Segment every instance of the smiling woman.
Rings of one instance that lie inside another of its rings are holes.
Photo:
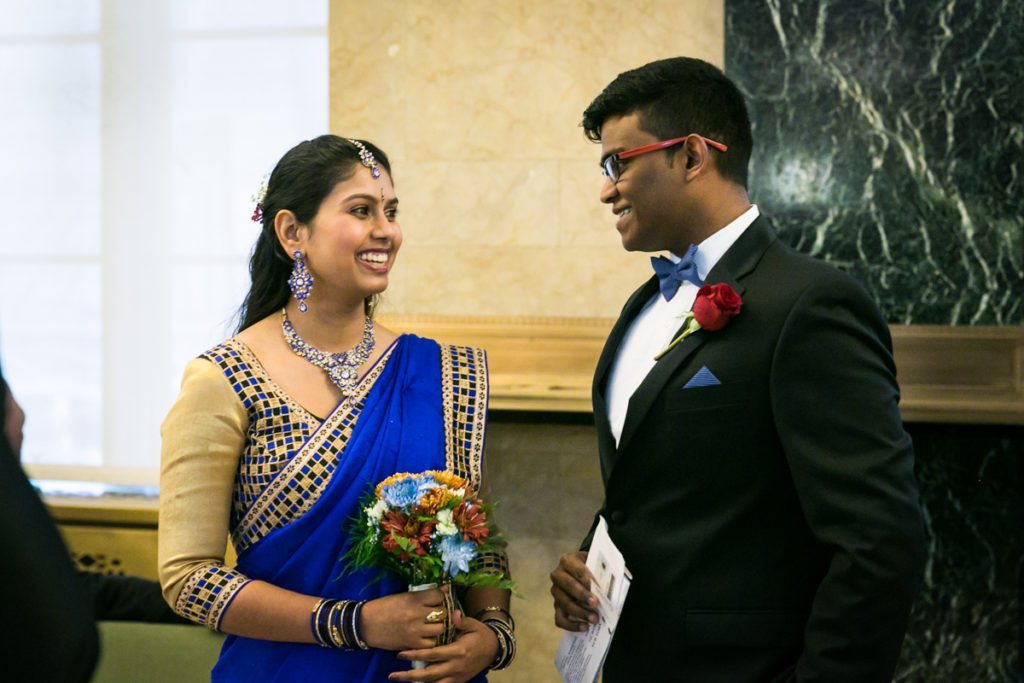
[[[507,590],[473,587],[460,595],[465,612],[450,615],[460,633],[454,644],[436,645],[442,626],[427,617],[449,602],[438,588],[411,593],[395,578],[360,569],[339,579],[337,562],[351,545],[346,529],[369,487],[398,471],[450,470],[480,489],[487,394],[486,360],[482,351],[391,332],[373,322],[374,298],[385,290],[402,240],[390,162],[371,142],[326,135],[296,145],[277,163],[253,216],[262,227],[250,264],[252,287],[243,304],[239,334],[199,356],[187,366],[180,396],[163,424],[160,524],[160,574],[166,599],[180,615],[230,634],[213,673],[214,681],[271,681],[330,676],[340,680],[483,680],[483,670],[507,666],[515,649],[498,645],[509,627]],[[477,570],[507,575],[504,551],[480,556]],[[228,533],[238,556],[237,567],[226,566],[222,541]],[[413,675],[403,660],[429,662]]]

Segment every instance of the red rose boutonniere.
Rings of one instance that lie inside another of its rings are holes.
[[[716,331],[725,327],[731,319],[739,313],[742,306],[742,300],[732,287],[724,283],[704,285],[699,289],[691,311],[687,312],[683,319],[685,326],[681,333],[664,349],[655,356],[655,361],[659,360],[690,335],[701,329]]]

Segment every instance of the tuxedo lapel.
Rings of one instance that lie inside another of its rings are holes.
[[[767,249],[777,238],[776,234],[767,219],[759,216],[740,236],[709,273],[705,284],[725,282],[736,288],[735,282],[739,281],[751,272],[755,268]],[[737,293],[742,294],[738,288]]]
[[[641,383],[630,399],[617,452],[623,451],[662,391],[671,378],[687,359],[691,356],[707,341],[713,338],[716,333],[700,330],[690,336],[658,361]],[[767,248],[776,237],[767,220],[759,217],[751,224],[722,257],[708,275],[704,284],[726,283],[742,297],[745,290],[740,280],[754,269]],[[682,324],[674,337],[683,331]]]
[[[592,389],[592,402],[603,470],[607,473],[610,469],[611,461],[615,451],[615,443],[608,418],[606,393],[607,377],[620,345],[631,324],[646,303],[658,289],[658,280],[653,276],[631,295],[612,329],[600,355],[595,371]]]

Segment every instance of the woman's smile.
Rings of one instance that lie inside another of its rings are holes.
[[[375,273],[386,274],[390,271],[390,252],[387,250],[368,250],[357,253],[357,260],[361,266]]]

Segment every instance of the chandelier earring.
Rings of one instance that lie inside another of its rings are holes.
[[[314,281],[312,274],[309,271],[303,258],[302,252],[297,250],[294,253],[293,269],[288,281],[289,287],[294,297],[298,302],[298,310],[303,313],[307,312],[308,308],[306,301],[311,291]]]

